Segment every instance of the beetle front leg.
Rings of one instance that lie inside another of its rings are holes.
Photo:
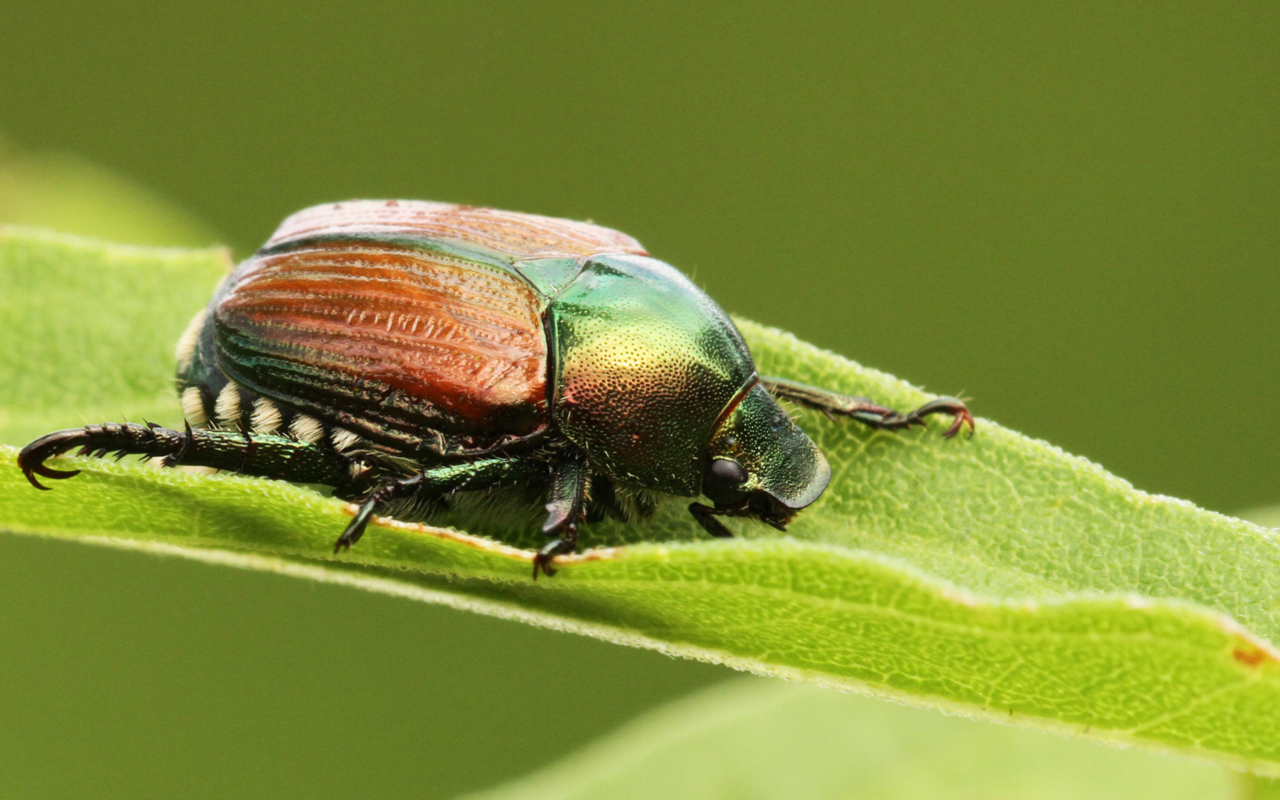
[[[577,528],[584,518],[589,474],[584,455],[575,448],[557,464],[553,473],[550,496],[546,508],[548,516],[542,527],[544,535],[558,537],[541,549],[535,557],[533,564],[533,579],[536,580],[540,571],[549,577],[557,572],[549,565],[556,556],[573,552],[577,546]]]
[[[429,501],[454,491],[478,490],[495,486],[505,481],[527,480],[540,470],[528,460],[511,457],[497,457],[432,468],[405,478],[391,478],[361,498],[359,510],[334,545],[335,554],[354,545],[362,536],[372,516],[406,500]]]
[[[748,499],[744,498],[741,502],[732,505],[711,507],[699,502],[691,503],[687,509],[705,531],[717,538],[733,538],[734,534],[721,522],[715,518],[719,516],[732,517],[754,517],[785,533],[787,517],[777,517],[752,508]]]
[[[719,538],[733,538],[733,533],[721,522],[715,516],[735,516],[731,511],[714,508],[698,502],[689,504],[688,510],[701,527],[714,537]]]
[[[876,404],[867,398],[848,396],[796,382],[777,378],[762,378],[761,382],[770,393],[822,411],[829,417],[847,416],[875,429],[896,430],[908,428],[912,425],[926,426],[925,417],[934,414],[945,413],[953,416],[953,422],[943,435],[947,438],[953,437],[967,424],[971,436],[975,429],[975,421],[963,401],[953,397],[939,397],[906,414]]]

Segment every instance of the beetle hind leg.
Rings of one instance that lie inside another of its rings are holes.
[[[113,452],[119,457],[130,454],[162,458],[165,466],[188,465],[209,467],[295,482],[339,485],[349,480],[351,462],[344,457],[317,446],[273,435],[239,431],[193,429],[189,425],[181,432],[153,424],[106,423],[50,433],[30,443],[19,453],[18,464],[29,481],[38,488],[46,489],[35,476],[59,480],[73,477],[78,471],[55,470],[45,465],[47,460],[79,448],[79,454],[100,457]]]
[[[963,401],[953,397],[940,397],[905,414],[876,404],[868,398],[848,396],[784,379],[764,378],[760,381],[772,395],[794,401],[802,405],[823,411],[828,417],[846,416],[875,429],[884,430],[898,430],[907,429],[914,425],[926,426],[925,417],[936,414],[950,414],[954,419],[943,435],[951,439],[967,424],[971,436],[976,428],[974,418]]]
[[[87,446],[83,429],[62,430],[42,437],[23,448],[18,457],[18,465],[27,479],[35,488],[46,491],[51,488],[41,484],[34,475],[39,475],[48,479],[60,480],[70,478],[79,474],[81,470],[56,470],[44,465],[45,460],[75,448]]]

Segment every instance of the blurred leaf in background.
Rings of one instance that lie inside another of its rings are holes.
[[[1280,505],[1275,506],[1267,506],[1247,510],[1241,513],[1240,517],[1264,526],[1276,528],[1280,528]]]
[[[23,154],[0,136],[0,224],[38,227],[128,244],[193,247],[205,247],[220,243],[220,237],[193,216],[151,190],[79,156],[59,153]]]
[[[1221,769],[1140,751],[1114,749],[1007,726],[977,722],[801,685],[743,678],[714,687],[650,713],[557,764],[497,790],[470,796],[466,800],[637,800],[648,798],[750,798],[754,800],[823,800],[841,798],[897,800],[1227,800],[1233,793],[1234,777]]]

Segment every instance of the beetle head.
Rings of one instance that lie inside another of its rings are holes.
[[[720,422],[708,445],[702,491],[720,509],[738,509],[780,529],[799,510],[813,503],[828,485],[831,475],[830,466],[819,448],[791,419],[762,385],[757,382]]]

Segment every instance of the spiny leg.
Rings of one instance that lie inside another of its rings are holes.
[[[103,456],[111,452],[121,457],[132,454],[163,458],[165,466],[201,466],[300,483],[312,483],[338,486],[350,481],[351,461],[329,449],[281,436],[240,431],[192,429],[189,425],[181,432],[152,424],[106,423],[50,433],[28,444],[19,454],[18,464],[30,482],[39,489],[48,489],[37,481],[36,475],[50,479],[67,479],[80,472],[56,470],[44,465],[48,459],[78,448],[81,455]]]
[[[492,487],[505,481],[523,481],[540,474],[542,465],[526,458],[506,457],[495,457],[435,467],[408,477],[388,479],[363,497],[358,511],[334,545],[334,553],[349,548],[361,538],[371,517],[395,503],[412,498],[427,500],[437,498],[454,491],[466,491]]]
[[[876,404],[867,398],[849,396],[779,378],[762,378],[761,382],[770,393],[822,411],[829,417],[847,416],[876,429],[899,430],[915,425],[925,426],[925,417],[934,414],[945,413],[953,416],[953,422],[943,435],[947,438],[953,437],[967,424],[972,435],[975,429],[975,421],[963,401],[953,397],[940,397],[904,414]]]
[[[536,580],[540,571],[550,577],[557,572],[549,565],[556,556],[575,551],[578,542],[577,533],[578,525],[584,520],[586,497],[590,476],[583,453],[575,448],[564,455],[554,468],[549,500],[545,507],[549,514],[542,527],[544,535],[558,537],[541,549],[535,557],[533,564],[533,579]]]

